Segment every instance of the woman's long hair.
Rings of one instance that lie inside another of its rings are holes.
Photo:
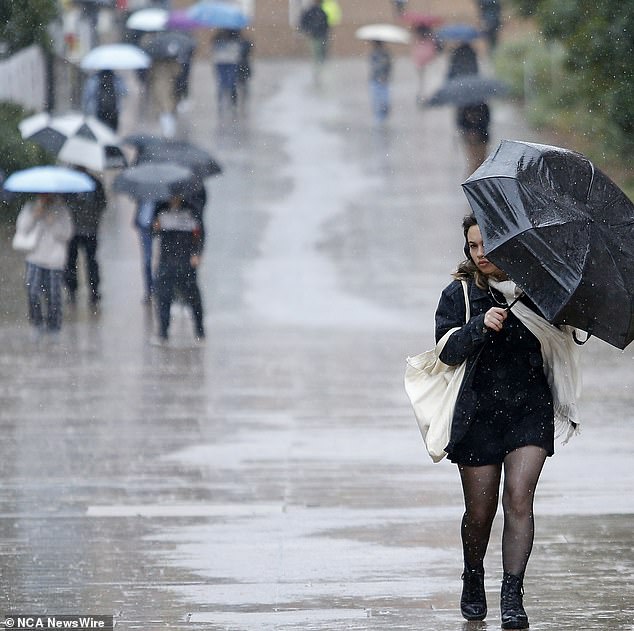
[[[472,213],[463,218],[462,224],[464,239],[464,251],[466,258],[460,262],[456,271],[451,275],[457,280],[474,280],[475,284],[480,288],[486,290],[488,286],[486,277],[478,268],[473,261],[470,255],[467,237],[468,230],[472,227],[478,225],[475,217]]]

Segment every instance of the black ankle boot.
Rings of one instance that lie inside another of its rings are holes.
[[[483,620],[487,614],[487,607],[484,583],[484,568],[471,568],[465,564],[463,575],[462,573],[463,587],[462,594],[460,603],[462,615],[466,620],[477,621]]]
[[[523,577],[504,572],[501,590],[501,625],[502,629],[525,629],[529,628],[529,623],[527,615],[523,607]]]

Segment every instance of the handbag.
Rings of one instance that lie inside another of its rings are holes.
[[[428,452],[434,462],[440,462],[447,454],[445,449],[450,439],[452,422],[455,406],[465,373],[466,361],[458,365],[448,365],[441,361],[439,357],[449,337],[461,327],[456,327],[449,330],[438,342],[435,348],[413,357],[408,357],[404,379],[405,390],[410,400],[420,430]],[[467,282],[462,280],[466,312],[466,323],[470,318],[470,311]]]
[[[17,251],[26,252],[30,252],[35,249],[40,239],[41,233],[41,228],[38,223],[30,232],[24,232],[20,230],[17,230],[12,240],[12,248]]]

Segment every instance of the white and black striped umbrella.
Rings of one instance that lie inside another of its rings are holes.
[[[62,161],[70,164],[82,166],[97,171],[103,171],[109,168],[121,168],[126,166],[127,162],[119,144],[119,139],[110,128],[95,118],[76,113],[53,116],[47,113],[40,113],[22,120],[18,126],[23,139],[34,142]]]

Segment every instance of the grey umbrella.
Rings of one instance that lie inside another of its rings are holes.
[[[113,183],[113,189],[118,192],[125,193],[136,199],[155,200],[168,200],[174,195],[186,195],[192,187],[196,186],[198,182],[197,176],[189,169],[183,166],[172,163],[162,162],[158,163],[147,163],[127,168],[116,177]]]
[[[195,40],[189,35],[181,32],[167,31],[162,31],[146,34],[141,41],[141,47],[153,60],[175,59],[182,62],[188,59],[191,55],[196,46]]]
[[[509,90],[508,86],[500,80],[478,74],[467,74],[450,79],[425,102],[425,106],[441,106],[445,105],[462,106],[474,105],[488,102],[491,98],[508,96]]]

